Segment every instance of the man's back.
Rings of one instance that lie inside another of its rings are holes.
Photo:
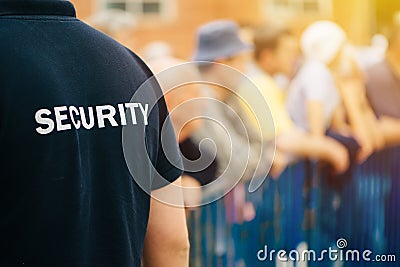
[[[127,105],[135,91],[151,74],[136,56],[106,36],[94,30],[75,18],[73,6],[67,1],[0,1],[0,76],[1,84],[0,113],[1,179],[0,200],[1,212],[0,223],[1,249],[0,266],[140,266],[140,259],[147,223],[150,198],[134,181],[126,165],[122,145],[122,126],[129,125],[146,126],[146,145],[150,146],[149,158],[155,164],[168,164],[157,159],[159,115],[166,116],[166,110],[159,111],[157,107],[151,111],[146,109],[146,101],[155,101],[155,93],[151,90],[145,95],[149,98],[132,106]],[[170,173],[170,180],[176,179],[181,173],[177,170]],[[136,120],[128,115],[135,114]]]

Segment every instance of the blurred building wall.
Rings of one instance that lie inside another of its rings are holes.
[[[84,18],[88,17],[92,14],[93,10],[93,0],[71,0],[71,1],[74,5],[76,9],[77,15],[80,18]]]
[[[138,25],[131,33],[131,39],[124,43],[138,51],[148,43],[155,40],[162,40],[172,45],[176,56],[183,58],[189,58],[192,54],[195,43],[195,32],[197,27],[202,24],[211,20],[222,18],[228,18],[233,19],[243,25],[252,25],[261,23],[262,19],[261,11],[258,7],[258,0],[247,0],[245,6],[242,0],[222,0],[218,1],[212,0],[176,0],[176,17],[169,20],[162,20],[146,21],[142,22],[138,21]]]
[[[123,38],[119,39],[123,44],[136,51],[140,51],[147,43],[158,40],[165,41],[173,46],[176,56],[186,59],[190,58],[195,44],[195,30],[201,24],[208,21],[221,18],[228,18],[236,20],[239,24],[248,26],[259,25],[266,21],[273,22],[286,22],[299,32],[309,23],[317,19],[325,18],[334,20],[346,29],[351,40],[357,44],[368,44],[371,34],[378,30],[378,25],[390,19],[395,10],[400,9],[400,0],[324,0],[331,1],[332,11],[329,15],[311,14],[296,14],[290,18],[286,18],[268,9],[265,4],[272,0],[174,0],[176,4],[174,15],[170,18],[138,19],[135,28],[123,34]],[[100,0],[72,0],[76,7],[78,16],[83,19],[87,18],[100,9]]]
[[[333,19],[341,25],[345,29],[353,43],[360,45],[369,43],[374,26],[375,21],[375,17],[374,0],[333,0]],[[387,0],[381,0],[382,3]]]
[[[380,32],[385,30],[385,27],[387,27],[391,25],[393,21],[393,16],[394,16],[396,12],[400,11],[400,1],[398,0],[375,0],[376,18],[377,23],[376,24],[376,31]]]
[[[199,25],[211,20],[221,18],[231,18],[243,25],[249,25],[260,24],[262,20],[261,10],[259,8],[259,0],[246,0],[245,5],[242,0],[176,0],[176,15],[172,18],[167,19],[157,18],[153,20],[138,20],[136,28],[124,34],[126,36],[120,40],[123,44],[139,52],[148,42],[159,40],[165,41],[173,46],[176,56],[184,58],[190,58],[195,42],[194,32]],[[79,17],[85,20],[92,14],[99,5],[95,0],[73,0]]]

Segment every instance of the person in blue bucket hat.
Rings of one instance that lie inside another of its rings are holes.
[[[234,21],[226,20],[218,20],[210,22],[199,27],[197,33],[197,46],[192,59],[199,62],[199,68],[202,76],[224,86],[219,87],[209,85],[208,95],[213,99],[208,107],[206,115],[218,122],[223,128],[211,120],[206,120],[202,128],[196,134],[196,138],[200,140],[208,138],[214,141],[217,152],[216,156],[218,160],[218,171],[221,176],[218,180],[232,181],[239,174],[243,172],[240,183],[222,199],[210,204],[209,208],[214,205],[215,209],[219,209],[215,219],[217,223],[213,225],[204,225],[205,234],[210,232],[210,227],[214,228],[211,235],[207,234],[204,238],[215,244],[215,248],[202,248],[213,254],[213,260],[225,262],[223,266],[234,266],[246,263],[253,266],[249,261],[250,257],[247,253],[251,251],[257,251],[259,244],[251,241],[261,239],[257,227],[255,208],[256,202],[251,200],[247,191],[248,181],[254,177],[266,177],[272,160],[272,155],[264,152],[269,149],[263,147],[260,135],[244,116],[242,104],[237,96],[238,90],[242,83],[251,83],[245,76],[240,74],[246,72],[253,46],[241,40],[239,27]],[[205,196],[218,193],[219,187],[211,187],[211,192],[203,192]],[[223,68],[218,64],[211,63],[220,63],[230,67]],[[249,233],[245,239],[241,237],[245,232]],[[204,215],[204,220],[208,221],[212,219]],[[229,134],[228,138],[225,132],[224,127]],[[225,201],[222,210],[221,201]],[[252,83],[250,88],[256,88]],[[221,215],[221,211],[227,214]],[[232,72],[231,68],[237,70]],[[246,167],[242,165],[247,162]],[[232,113],[236,113],[234,117]]]
[[[252,50],[252,45],[246,43],[241,40],[239,36],[239,28],[237,24],[230,20],[218,20],[206,24],[200,27],[197,32],[197,42],[196,51],[193,57],[193,60],[198,61],[208,61],[213,62],[223,59],[227,59],[242,53],[243,52],[247,52]]]

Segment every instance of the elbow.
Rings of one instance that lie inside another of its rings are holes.
[[[174,239],[164,243],[163,249],[165,257],[162,258],[169,259],[170,264],[177,267],[187,267],[189,266],[189,262],[190,246],[188,238],[184,239],[180,239],[174,238]],[[162,265],[158,265],[156,266],[160,266]]]
[[[189,253],[190,247],[188,238],[168,237],[170,238],[159,238],[154,242],[145,247],[143,255],[143,266],[150,267],[165,267],[169,266],[180,267],[189,267]]]
[[[162,241],[161,242],[160,247],[164,252],[180,262],[184,261],[188,261],[189,259],[190,244],[188,236],[187,231],[185,231],[180,233],[176,232],[175,231],[175,235],[171,236],[169,236],[168,240],[167,238]]]
[[[185,235],[180,238],[176,238],[170,242],[169,247],[169,248],[173,250],[176,255],[181,258],[189,258],[190,244],[189,240],[188,235]]]
[[[181,242],[179,247],[178,248],[178,257],[182,257],[181,258],[188,261],[189,260],[190,248],[190,243],[188,239],[186,240]]]

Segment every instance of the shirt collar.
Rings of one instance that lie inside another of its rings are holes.
[[[0,16],[27,15],[36,15],[59,16],[63,16],[76,17],[76,13],[73,4],[68,1],[60,0],[0,0]]]

